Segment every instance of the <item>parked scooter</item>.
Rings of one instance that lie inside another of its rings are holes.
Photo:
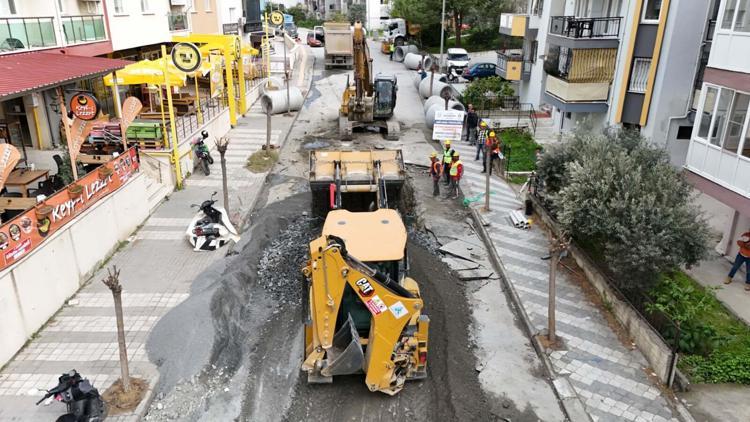
[[[217,192],[214,192],[209,200],[204,201],[201,205],[195,204],[190,207],[199,207],[200,210],[192,220],[186,232],[188,238],[195,251],[213,251],[223,246],[231,240],[238,241],[239,235],[229,219],[226,210],[222,207],[215,205],[217,201],[213,199]]]
[[[47,391],[46,395],[35,404],[38,405],[50,397],[52,397],[56,400],[66,404],[67,408],[67,413],[58,418],[56,422],[100,422],[104,420],[105,414],[105,407],[97,389],[92,384],[73,369],[67,373],[62,375],[58,379],[59,382],[57,386]]]
[[[205,142],[208,137],[208,132],[205,130],[203,130],[200,137],[193,140],[192,145],[195,151],[196,160],[204,173],[207,177],[210,173],[209,165],[214,163],[214,161]]]

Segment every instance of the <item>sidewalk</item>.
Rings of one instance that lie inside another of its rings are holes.
[[[59,375],[74,368],[92,381],[102,394],[120,375],[116,327],[111,293],[100,281],[107,276],[107,268],[115,264],[120,271],[123,288],[123,307],[131,375],[148,379],[152,389],[158,381],[158,372],[145,353],[146,339],[158,320],[172,308],[186,299],[195,276],[226,254],[227,247],[213,252],[194,252],[185,238],[185,229],[197,210],[189,206],[209,198],[215,190],[221,199],[222,183],[218,152],[209,177],[195,173],[185,181],[184,189],[173,193],[155,211],[142,227],[47,324],[0,372],[0,421],[53,420],[64,413],[65,406],[57,402],[47,405],[33,406],[47,388],[54,386]],[[245,169],[246,159],[264,144],[266,119],[256,104],[229,133],[230,143],[226,154],[231,216],[235,222],[252,210],[267,174],[254,174]],[[282,144],[295,118],[275,115],[272,121],[271,144]],[[311,81],[312,55],[303,53],[300,60],[304,63],[295,70],[304,75],[301,88],[306,92]],[[134,414],[120,417],[111,417],[106,420],[135,421],[140,419]],[[138,407],[146,410],[148,402]]]
[[[641,353],[623,345],[608,325],[598,309],[591,304],[582,290],[572,282],[567,271],[559,270],[557,280],[557,334],[564,338],[567,350],[553,352],[549,355],[557,376],[568,378],[593,421],[677,421],[669,405],[656,386],[652,384],[646,374],[647,362]],[[547,296],[549,264],[539,258],[548,255],[548,242],[545,233],[535,225],[529,230],[516,229],[512,226],[507,215],[510,210],[521,209],[523,205],[509,185],[495,175],[491,179],[491,212],[481,214],[490,223],[488,233],[503,264],[506,274],[519,294],[524,309],[538,333],[547,327]],[[481,161],[474,161],[476,148],[464,142],[457,142],[452,146],[461,154],[465,169],[462,186],[465,197],[475,196],[485,191],[485,175],[481,173]]]
[[[703,261],[697,266],[685,271],[689,275],[700,284],[704,286],[719,287],[715,292],[717,297],[724,305],[728,309],[741,320],[750,326],[750,292],[744,291],[745,283],[745,270],[744,265],[736,274],[731,284],[725,286],[724,282],[732,266],[732,262],[712,251],[711,257]]]

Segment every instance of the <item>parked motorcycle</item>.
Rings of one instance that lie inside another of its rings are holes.
[[[213,199],[218,192],[214,192],[209,200],[204,201],[199,205],[195,204],[190,207],[198,207],[199,211],[189,224],[186,234],[195,251],[213,251],[223,246],[231,240],[238,241],[239,237],[237,231],[232,224],[225,209],[214,204],[218,201]]]
[[[192,145],[195,151],[196,160],[204,173],[207,177],[210,173],[209,165],[214,163],[214,161],[211,155],[208,147],[205,143],[205,141],[208,137],[208,133],[205,129],[201,133],[201,137],[195,139],[192,143]]]
[[[58,379],[59,382],[57,386],[47,391],[44,397],[35,404],[38,405],[50,397],[54,397],[54,400],[67,404],[67,413],[58,418],[56,422],[100,422],[104,420],[105,414],[105,407],[97,389],[86,379],[81,377],[82,376],[74,369],[62,375]]]

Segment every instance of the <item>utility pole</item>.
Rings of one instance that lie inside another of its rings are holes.
[[[266,152],[266,157],[270,157],[270,153],[271,147],[270,143],[271,133],[271,104],[269,103],[266,107],[266,117],[267,115],[266,124],[266,142],[265,146]]]
[[[227,182],[226,161],[225,154],[228,148],[229,140],[227,137],[222,137],[215,140],[215,143],[220,155],[220,160],[222,175],[223,201],[223,205],[228,215],[229,211],[228,183]]]
[[[445,10],[446,0],[442,1],[441,23],[441,27],[440,50],[440,61],[439,65],[441,70],[444,62],[443,59],[444,42],[445,22]],[[429,93],[432,94],[432,92]],[[432,90],[432,85],[431,88]]]
[[[485,144],[480,147],[484,152],[484,159],[486,172],[485,173],[486,180],[485,181],[485,203],[484,210],[489,213],[490,209],[490,183],[491,179],[490,174],[490,167],[492,164],[490,154],[486,147],[486,140]]]
[[[115,309],[120,362],[121,370],[121,380],[123,391],[126,392],[130,390],[130,382],[128,362],[123,316],[122,307],[122,287],[119,281],[119,276],[120,272],[114,265],[112,270],[108,269],[108,276],[101,281],[112,291]]]
[[[282,24],[283,32],[282,40],[283,40],[284,65],[285,78],[286,86],[286,93],[287,109],[286,116],[291,116],[290,103],[290,91],[289,80],[290,82],[289,73],[289,69],[287,59],[287,50],[286,41],[287,33],[285,28],[285,24]]]
[[[550,248],[550,264],[549,281],[548,304],[548,341],[552,344],[556,343],[556,283],[557,267],[561,258],[567,256],[567,250],[569,242],[565,240],[559,240],[553,235],[551,239]]]

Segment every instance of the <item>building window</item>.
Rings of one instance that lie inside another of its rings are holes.
[[[733,153],[738,153],[738,149],[743,135],[744,135],[743,130],[748,110],[748,105],[750,102],[750,94],[736,93],[733,100],[732,105],[727,124],[726,133],[724,138],[722,147],[727,151]]]
[[[728,89],[721,89],[715,113],[714,114],[708,141],[713,145],[720,147],[726,125],[727,114],[731,101],[733,95],[733,91]]]
[[[642,18],[642,22],[647,23],[658,23],[662,4],[662,0],[645,0],[643,14]]]
[[[705,91],[706,92],[699,125],[697,137],[705,140],[707,139],[713,116],[713,112],[718,94],[718,89],[713,87],[707,87]]]
[[[204,0],[204,9],[206,12],[210,12],[211,10],[211,0]]]
[[[721,24],[721,28],[730,30],[732,29],[732,25],[734,18],[734,13],[736,9],[737,3],[738,0],[729,0],[724,4],[726,4],[722,18]]]
[[[15,4],[15,0],[0,0],[0,14],[5,15],[14,15],[17,13]]]
[[[634,58],[629,87],[629,92],[638,93],[645,93],[648,85],[648,77],[650,68],[651,60],[650,58]]]
[[[140,0],[141,10],[141,12],[145,13],[150,12],[149,4],[149,0]]]
[[[575,4],[575,16],[578,17],[588,17],[589,15],[589,0],[578,0]]]
[[[528,58],[531,63],[536,63],[536,60],[538,52],[538,42],[539,41],[535,40],[531,42],[530,53],[530,57]]]
[[[116,14],[121,14],[125,13],[125,10],[123,4],[123,0],[114,0],[114,10]]]
[[[738,0],[737,6],[737,10],[734,22],[735,22],[733,30],[737,32],[750,32],[750,0]]]

